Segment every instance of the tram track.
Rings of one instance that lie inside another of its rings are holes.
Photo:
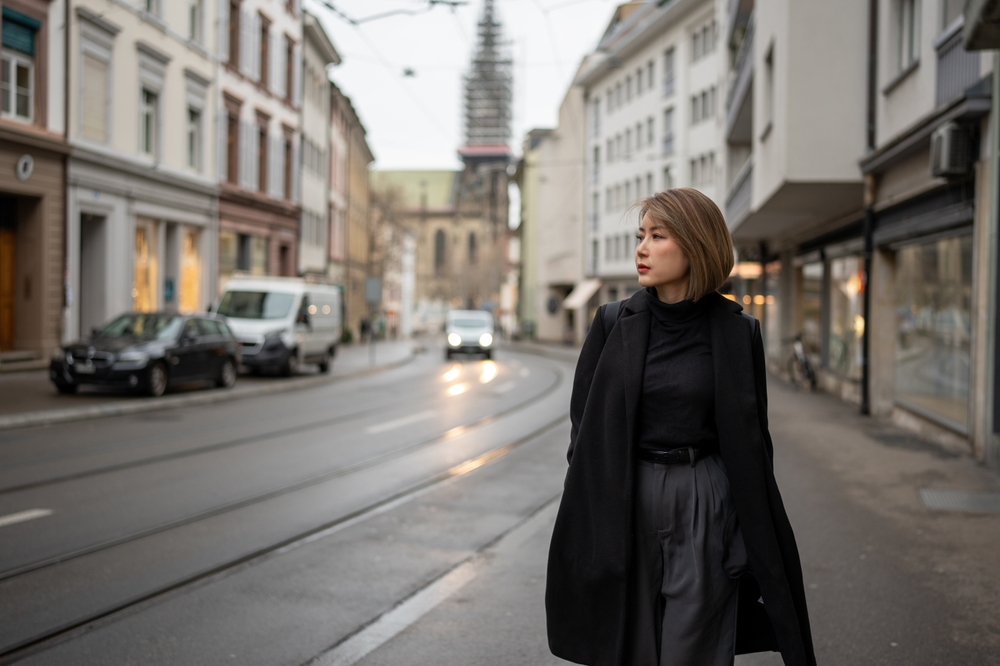
[[[488,414],[468,423],[452,427],[442,434],[347,465],[335,467],[289,484],[153,526],[111,539],[12,568],[0,571],[0,582],[98,552],[244,508],[286,495],[341,477],[380,465],[402,457],[417,450],[450,440],[459,434],[466,434],[520,410],[550,395],[558,389],[564,380],[563,373],[557,368],[551,368],[555,379],[539,393],[505,409]]]
[[[126,599],[0,648],[0,665],[16,662],[128,616],[140,613],[158,603],[230,576],[386,512],[491,463],[564,423],[569,414],[566,410],[529,432],[514,440],[474,456],[392,494],[336,519],[182,577],[167,584],[143,591]],[[498,413],[484,418],[491,422],[502,414]],[[509,413],[522,408],[523,404],[505,411]],[[551,390],[555,390],[562,381],[561,376]],[[444,441],[446,433],[433,441]],[[486,425],[482,419],[474,427]]]
[[[383,402],[376,407],[352,411],[326,418],[235,438],[191,448],[83,470],[9,486],[0,486],[0,497],[15,493],[125,470],[221,451],[280,437],[298,434],[347,423],[374,415],[402,405],[411,405],[415,408],[436,404],[437,398],[430,398],[414,403],[411,397],[405,396],[391,402]],[[52,456],[42,460],[32,460],[4,465],[9,470],[36,464],[51,464],[79,458],[86,455],[95,455],[110,452],[106,450],[92,450],[82,452],[76,451],[64,456]],[[132,451],[141,447],[155,445],[144,442],[131,447],[122,447],[110,451],[116,452]]]

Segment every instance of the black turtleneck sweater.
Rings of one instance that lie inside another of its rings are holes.
[[[638,447],[647,449],[664,450],[682,447],[717,447],[718,437],[714,420],[714,378],[707,304],[705,299],[695,302],[687,300],[674,304],[660,302],[654,288],[646,288],[646,296],[652,316],[638,419]]]

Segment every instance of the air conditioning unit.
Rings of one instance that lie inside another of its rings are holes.
[[[931,137],[931,169],[933,177],[954,177],[968,175],[970,166],[970,138],[968,130],[953,121],[942,125],[935,130]]]

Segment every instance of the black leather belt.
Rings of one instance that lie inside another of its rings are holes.
[[[701,447],[687,447],[668,450],[654,450],[639,448],[637,456],[640,460],[654,463],[670,465],[685,464],[689,464],[693,467],[697,461],[712,454],[714,450]]]

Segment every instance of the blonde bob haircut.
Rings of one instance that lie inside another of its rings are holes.
[[[682,250],[690,264],[689,284],[686,299],[695,301],[719,289],[729,277],[734,265],[734,251],[731,236],[723,215],[715,203],[703,193],[691,188],[675,188],[660,192],[637,202],[632,206],[640,211],[640,224],[647,214],[653,222],[663,226],[668,234]]]

